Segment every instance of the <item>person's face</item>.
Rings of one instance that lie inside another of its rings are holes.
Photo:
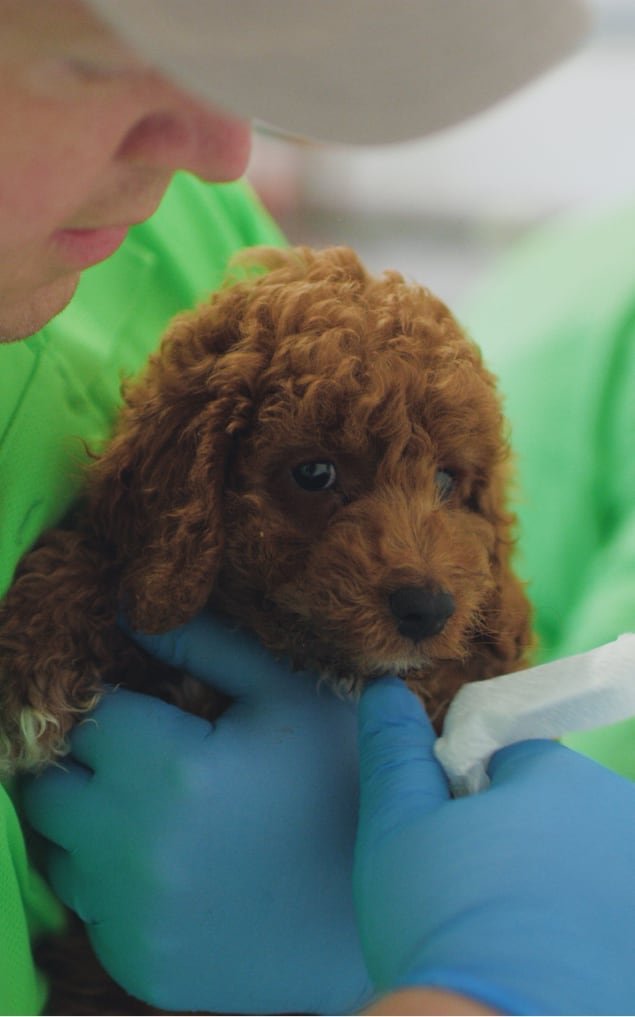
[[[109,256],[122,242],[129,227],[153,214],[175,170],[184,168],[207,180],[224,181],[239,177],[246,168],[250,147],[250,125],[198,102],[138,59],[84,10],[79,0],[0,0],[0,303],[0,342],[32,335],[70,301],[83,269]]]

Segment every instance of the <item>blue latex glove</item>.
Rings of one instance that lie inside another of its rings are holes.
[[[385,679],[371,686],[362,697],[360,712],[361,808],[354,879],[360,933],[371,976],[382,991],[408,986],[438,986],[461,993],[510,1014],[635,1014],[635,964],[632,956],[635,925],[635,785],[558,744],[544,741],[524,742],[497,753],[490,766],[491,787],[474,797],[450,800],[443,773],[431,753],[434,737],[420,704],[397,679]]]
[[[360,1007],[371,991],[356,932],[352,894],[352,866],[358,799],[356,709],[315,684],[314,676],[292,672],[243,633],[235,634],[213,619],[203,617],[165,637],[136,637],[156,655],[227,691],[236,700],[214,726],[154,699],[123,691],[108,693],[90,719],[73,732],[71,759],[27,784],[23,802],[31,824],[49,839],[48,872],[57,894],[87,922],[94,949],[108,972],[130,993],[164,1009],[252,1013],[309,1012],[341,1013]]]

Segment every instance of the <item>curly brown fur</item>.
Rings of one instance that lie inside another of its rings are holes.
[[[9,768],[36,766],[63,752],[69,727],[98,699],[104,682],[124,683],[147,692],[158,691],[157,667],[124,639],[115,622],[122,605],[135,628],[155,633],[185,622],[206,605],[253,630],[269,648],[319,672],[346,692],[384,671],[404,675],[438,721],[460,684],[512,671],[524,664],[530,640],[528,600],[511,567],[514,519],[505,505],[509,456],[495,380],[444,304],[423,288],[406,283],[396,271],[372,278],[348,248],[320,252],[257,250],[250,258],[269,270],[232,283],[195,311],[176,319],[142,379],[128,387],[116,435],[88,472],[86,505],[75,530],[50,532],[22,563],[0,616],[2,754]],[[394,610],[394,593],[413,588],[454,608],[424,635],[402,634]],[[310,491],[302,487],[311,471],[336,479],[327,489]],[[174,675],[161,675],[176,690]]]

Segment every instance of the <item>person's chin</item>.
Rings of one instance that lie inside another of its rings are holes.
[[[25,339],[37,333],[64,309],[72,299],[80,279],[80,273],[76,272],[57,280],[47,286],[40,288],[28,297],[7,306],[0,304],[0,343],[6,343]]]

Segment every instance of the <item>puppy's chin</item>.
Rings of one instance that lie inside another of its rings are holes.
[[[406,679],[414,672],[420,675],[434,668],[435,662],[431,656],[418,648],[412,652],[400,657],[388,657],[367,655],[356,657],[348,657],[345,651],[341,651],[336,661],[331,657],[327,659],[324,655],[311,661],[308,667],[319,674],[320,683],[325,684],[342,699],[357,699],[366,685],[386,676],[394,676]],[[307,661],[295,658],[294,665],[298,670],[307,668]]]
[[[449,623],[446,631],[416,642],[397,634],[393,627],[381,624],[379,620],[365,628],[366,640],[356,640],[350,626],[328,619],[317,624],[314,617],[301,614],[277,603],[273,595],[254,597],[254,591],[216,591],[207,605],[212,611],[225,617],[229,623],[252,631],[269,652],[289,661],[295,671],[310,671],[318,676],[320,684],[326,686],[343,699],[357,699],[367,683],[387,675],[401,677],[422,699],[431,715],[441,715],[447,706],[448,697],[442,688],[445,678],[440,683],[434,678],[438,669],[452,669],[450,698],[462,680],[458,677],[470,652],[470,632],[460,625]]]
[[[267,649],[276,654],[290,658],[295,669],[316,671],[330,686],[348,692],[370,680],[388,674],[403,676],[414,670],[423,671],[433,668],[441,660],[465,656],[462,641],[459,650],[442,635],[415,642],[383,630],[378,626],[364,643],[355,640],[338,625],[316,625],[314,619],[277,611],[273,608],[268,614],[252,613],[250,626]]]
[[[340,675],[334,675],[324,671],[320,675],[320,683],[326,684],[339,698],[357,701],[365,687],[383,677],[406,677],[408,668],[401,671],[394,667],[390,667],[383,669],[378,669],[374,672],[370,672],[362,676],[358,674]]]
[[[401,678],[420,699],[437,733],[441,733],[444,718],[453,697],[464,682],[471,680],[465,669],[465,653],[463,647],[454,654],[445,652],[433,653],[433,647],[421,643],[410,647],[400,656],[365,655],[346,662],[345,653],[341,652],[337,666],[322,659],[307,664],[306,660],[293,662],[298,670],[306,668],[318,673],[320,684],[328,686],[336,695],[345,700],[357,701],[366,686],[383,677],[389,676]]]

